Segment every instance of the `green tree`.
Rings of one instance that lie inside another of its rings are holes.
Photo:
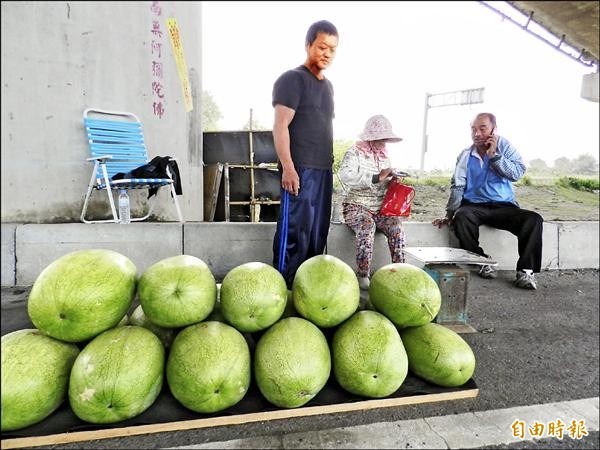
[[[202,93],[201,105],[201,109],[202,131],[219,131],[218,121],[223,117],[219,108],[212,95],[209,91],[203,90]]]
[[[558,174],[566,174],[571,173],[572,169],[572,165],[570,160],[566,157],[560,157],[555,160],[554,163],[553,168],[554,166],[554,171]]]
[[[352,140],[341,140],[337,139],[339,140],[334,140],[333,147],[334,162],[333,165],[333,172],[337,173],[341,164],[341,162],[346,151],[353,145],[354,141]]]
[[[546,174],[549,170],[547,165],[545,161],[539,158],[538,158],[530,161],[529,160],[529,165],[528,167],[529,171],[533,174]]]
[[[577,156],[572,162],[572,167],[575,174],[589,175],[598,173],[598,162],[594,156],[588,153]]]

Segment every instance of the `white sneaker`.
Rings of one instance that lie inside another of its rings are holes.
[[[370,281],[368,277],[358,277],[359,285],[360,289],[363,290],[367,290],[369,289]]]
[[[521,288],[526,289],[530,289],[534,290],[538,288],[537,287],[533,272],[534,271],[525,269],[523,270],[517,271],[516,276],[514,283],[515,286]]]

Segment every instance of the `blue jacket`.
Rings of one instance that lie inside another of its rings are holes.
[[[498,136],[496,155],[490,161],[489,170],[493,171],[499,176],[511,182],[515,182],[525,174],[526,168],[521,156],[513,145],[504,137]],[[467,186],[468,164],[470,154],[474,149],[476,152],[475,145],[463,150],[458,156],[455,169],[451,181],[451,193],[446,207],[447,217],[451,218],[456,210],[461,204]],[[514,199],[514,195],[510,202],[518,206],[518,204]]]

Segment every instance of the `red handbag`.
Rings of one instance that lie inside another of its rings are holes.
[[[410,211],[412,202],[415,195],[415,191],[413,187],[401,183],[398,179],[394,178],[390,182],[385,196],[381,206],[379,214],[383,216],[393,216],[406,217],[410,216]]]

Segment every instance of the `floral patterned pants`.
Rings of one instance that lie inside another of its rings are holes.
[[[376,229],[380,229],[383,232],[387,239],[391,257],[393,263],[401,263],[405,262],[404,248],[406,244],[405,234],[402,223],[402,218],[390,216],[383,216],[374,213],[364,206],[352,203],[343,203],[343,215],[345,222],[354,232],[356,236],[356,251],[357,273],[358,277],[368,277],[370,274],[370,268],[372,259],[375,233]]]

